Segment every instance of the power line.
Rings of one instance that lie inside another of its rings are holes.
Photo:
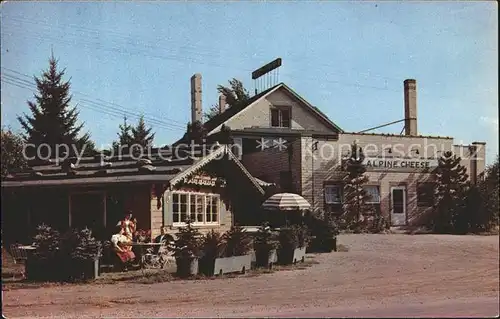
[[[105,105],[91,100],[85,99],[78,99],[84,103],[79,103],[84,107],[92,110],[111,115],[123,118],[124,115],[128,115],[135,118],[139,118],[143,115],[132,112],[123,110],[118,108]],[[2,82],[32,91],[33,91],[35,85],[33,83],[29,83],[25,80],[13,77],[2,72]],[[169,130],[180,131],[184,130],[184,127],[178,126],[177,127],[172,125],[153,118],[144,117],[146,120],[157,127]]]
[[[149,116],[145,113],[137,113],[121,105],[112,102],[108,102],[101,99],[96,99],[98,102],[84,98],[78,98],[80,100],[97,105],[104,108],[119,111],[125,114],[128,114],[134,117],[139,117],[142,115],[151,122],[162,125],[166,127],[184,129],[184,125],[166,122],[158,119],[152,116]],[[2,75],[8,77],[12,81],[17,81],[30,86],[35,86],[37,85],[31,82],[9,74],[2,73]],[[27,77],[29,76],[11,69],[2,67],[4,69],[17,74]],[[72,91],[75,93],[84,96],[91,97],[90,95],[82,93],[77,91]],[[102,103],[107,103],[116,106],[105,105]]]

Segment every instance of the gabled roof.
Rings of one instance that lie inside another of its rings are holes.
[[[339,132],[343,132],[343,130],[335,124],[322,112],[316,107],[312,105],[304,99],[293,90],[282,82],[254,96],[247,101],[244,105],[237,107],[231,107],[227,109],[222,113],[217,115],[208,121],[203,124],[208,134],[210,134],[216,129],[224,124],[230,119],[245,109],[250,107],[262,99],[271,94],[280,88],[283,88],[304,104],[309,111],[321,121],[328,126],[333,130]]]

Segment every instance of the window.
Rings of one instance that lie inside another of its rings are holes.
[[[278,127],[289,128],[291,123],[290,108],[288,107],[279,107],[275,108],[271,108],[271,126],[274,127]]]
[[[324,192],[325,203],[328,204],[340,204],[341,202],[341,189],[342,189],[340,185],[325,185]]]
[[[380,197],[379,186],[374,186],[370,185],[368,186],[363,186],[363,188],[368,196],[366,203],[371,204],[379,204],[380,202]]]
[[[419,183],[417,186],[417,206],[426,207],[428,207],[433,206],[434,202],[434,184],[432,183]]]
[[[174,192],[172,196],[172,202],[173,224],[184,224],[188,218],[192,220],[194,224],[205,224],[218,223],[220,211],[219,213],[220,202],[219,195],[214,194],[192,193]]]

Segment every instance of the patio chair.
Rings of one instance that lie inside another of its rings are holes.
[[[142,265],[146,268],[155,268],[160,269],[164,268],[166,264],[170,264],[172,261],[172,252],[168,248],[167,244],[164,244],[159,247],[158,252],[159,253],[155,253],[153,247],[147,249],[145,254],[142,255]]]
[[[17,244],[11,244],[10,247],[10,251],[11,255],[13,258],[14,264],[22,264],[24,267],[27,259],[27,251],[24,249],[20,247],[23,245]],[[25,278],[25,270],[24,268],[21,272],[22,277]],[[15,273],[13,276],[15,277]]]

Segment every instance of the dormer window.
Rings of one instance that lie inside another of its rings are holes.
[[[271,127],[273,127],[290,128],[291,124],[291,112],[290,107],[282,106],[279,107],[275,107],[271,108]]]

